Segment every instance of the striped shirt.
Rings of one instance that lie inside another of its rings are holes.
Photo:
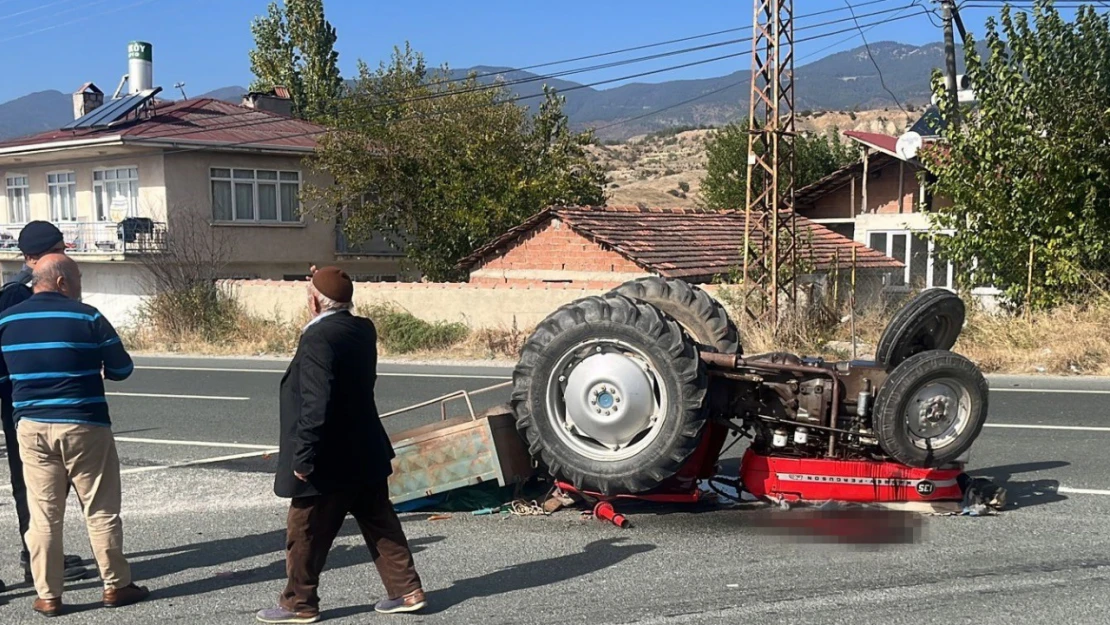
[[[124,380],[132,374],[133,363],[114,328],[95,308],[70,299],[58,293],[42,292],[5,311],[0,318],[0,382],[10,382],[15,419],[54,423],[75,423],[107,426],[111,424],[103,380]]]

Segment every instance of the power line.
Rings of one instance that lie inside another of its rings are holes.
[[[25,9],[6,15],[0,15],[0,21],[43,10],[60,4],[64,4],[73,1],[71,0],[55,0],[55,1],[33,7],[29,9]]]
[[[689,99],[669,105],[660,109],[594,128],[593,132],[597,132],[654,116],[726,91],[729,89],[742,87],[745,81],[728,84],[720,88],[709,91]],[[814,56],[853,39],[857,36],[853,35],[849,37],[814,51],[796,59],[800,61]],[[920,5],[916,1],[900,9],[895,15]],[[875,22],[862,31],[867,32],[881,24]]]
[[[49,14],[32,18],[14,25],[5,29],[14,32],[18,32],[25,27],[38,23],[55,20],[59,17],[64,15],[81,11],[86,11],[93,7],[104,4],[114,0],[94,0],[94,1],[68,9],[50,12]]]
[[[706,63],[747,54],[743,52],[724,56],[650,71],[634,75],[600,81],[568,88],[564,92],[593,87],[599,85],[673,70]],[[271,140],[282,140],[322,134],[334,130],[326,129],[290,134],[271,138]],[[853,27],[796,40],[796,43],[802,43],[840,34],[854,30]],[[870,27],[896,22],[916,16],[916,12],[908,15],[897,16],[866,25]],[[196,146],[165,151],[165,155],[206,149],[211,146]],[[453,110],[439,113],[440,115],[460,113],[490,107],[489,103],[480,106]],[[541,93],[530,96],[523,96],[513,100],[494,103],[493,106],[545,96]],[[391,122],[410,121],[432,117],[428,115],[417,115],[396,119]],[[255,140],[248,140],[240,142],[227,144],[220,147],[234,147],[253,144]],[[263,125],[272,121],[268,120],[264,122],[250,122],[240,126],[252,126]]]
[[[140,0],[129,5],[121,6],[97,13],[80,17],[72,20],[30,31],[25,32],[9,37],[0,40],[0,44],[17,39],[68,26],[90,19],[151,3],[157,0]]]
[[[639,45],[616,50],[598,53],[561,60],[545,62],[532,65],[478,74],[474,77],[481,78],[512,72],[528,71],[535,69],[600,58],[636,51],[691,41],[730,33],[751,31],[752,26],[733,28],[660,42]],[[842,11],[842,8],[834,8],[800,16],[796,19],[804,19]],[[861,7],[884,3],[892,0],[870,0],[857,5]],[[457,78],[452,81],[463,81],[467,78]]]
[[[499,90],[509,87],[603,68],[610,68],[678,54],[751,41],[751,36],[722,43],[699,46],[682,51],[676,51],[584,68],[568,70],[554,74],[489,85],[481,85],[453,91],[439,91],[410,98],[403,98],[390,101],[362,104],[339,109],[336,114],[364,111],[492,90]],[[721,61],[750,54],[744,51],[633,74],[569,87],[557,93],[565,93],[598,86]],[[915,6],[918,0],[897,9],[889,9],[866,14],[861,17],[870,17],[892,13],[901,13]],[[855,30],[855,26],[799,40],[798,43],[822,38]],[[853,18],[845,18],[808,26],[797,30],[811,30],[847,21],[854,21]],[[265,122],[248,121],[237,125],[233,124],[213,127],[207,130],[226,130]],[[191,129],[185,129],[163,136],[170,137],[191,134],[197,131]],[[526,96],[517,96],[516,101],[544,97],[543,92]],[[870,29],[887,21],[880,21],[869,25]],[[250,114],[249,110],[228,117]],[[353,96],[345,96],[343,100],[352,100]]]
[[[863,42],[868,55],[878,74],[881,86],[893,98],[895,102],[905,115],[909,115],[895,94],[886,86],[884,77],[882,71],[874,57],[867,41],[863,30],[859,23],[855,18],[855,11],[849,0],[844,0],[845,4],[852,13],[854,21],[860,37]]]
[[[480,85],[452,92],[454,95],[492,90],[498,90],[502,88],[550,80],[567,76],[629,65],[662,58],[750,42],[752,37],[736,39],[650,55],[581,68],[570,69],[550,74],[534,76],[488,85]],[[379,106],[389,106],[436,98],[439,94],[434,93],[403,100],[383,103]],[[807,30],[855,20],[853,17],[833,20],[797,29],[798,30]],[[862,15],[860,17],[873,17],[903,10],[904,9],[886,9]],[[443,80],[442,85],[468,79]],[[731,58],[737,55],[729,55],[715,60]]]
[[[697,101],[725,91],[729,89],[741,87],[746,81],[727,84],[723,87],[706,92],[692,98],[666,106],[657,110],[594,128],[593,131],[596,132],[651,117]]]

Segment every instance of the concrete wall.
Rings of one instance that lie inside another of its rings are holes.
[[[587,296],[603,294],[618,284],[596,284],[590,288],[561,284],[537,286],[489,285],[484,286],[467,283],[433,284],[426,283],[357,283],[355,287],[355,305],[393,304],[426,321],[462,322],[474,328],[509,328],[515,322],[522,331],[536,325],[561,305]],[[226,281],[225,286],[255,315],[293,321],[301,319],[307,305],[305,282],[247,281]]]
[[[165,170],[162,153],[145,150],[135,150],[128,153],[106,156],[99,160],[66,162],[63,158],[51,163],[26,166],[11,164],[0,167],[0,185],[10,175],[28,175],[30,198],[30,220],[50,220],[47,173],[71,171],[75,174],[77,219],[82,222],[97,222],[93,190],[93,171],[100,168],[113,167],[137,167],[139,171],[139,195],[138,208],[139,216],[148,217],[157,221],[164,221],[166,216]],[[8,224],[10,215],[5,189],[0,187],[0,223]]]
[[[138,264],[125,262],[83,262],[80,257],[75,257],[80,265],[82,276],[83,301],[99,309],[114,326],[122,328],[134,323],[140,307],[148,292],[148,282],[145,271]],[[0,269],[6,279],[18,272],[23,264],[19,261],[0,261]]]
[[[547,281],[570,281],[574,283],[609,282],[620,282],[648,275],[646,271],[617,252],[603,247],[578,234],[559,219],[552,219],[547,224],[539,226],[522,238],[488,259],[469,274],[471,283],[485,285],[498,284],[539,285]]]

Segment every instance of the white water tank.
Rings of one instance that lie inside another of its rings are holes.
[[[153,88],[152,53],[152,45],[146,42],[138,41],[133,41],[128,44],[128,92],[133,94]]]

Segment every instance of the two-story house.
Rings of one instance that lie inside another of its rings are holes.
[[[82,263],[86,298],[120,324],[132,318],[140,298],[150,290],[145,263],[158,262],[157,255],[192,241],[218,241],[224,277],[288,280],[305,276],[312,264],[339,264],[361,280],[393,281],[406,278],[401,268],[401,254],[380,239],[356,245],[347,243],[334,217],[317,218],[302,210],[301,193],[307,184],[329,184],[309,171],[303,160],[312,153],[324,128],[289,116],[290,104],[280,89],[270,94],[249,93],[240,105],[206,98],[170,102],[157,99],[159,89],[142,89],[107,100],[95,85],[86,84],[74,94],[74,121],[61,128],[0,143],[0,265],[6,278],[19,270],[22,260],[15,243],[22,226],[32,220],[50,220],[63,231],[69,251]]]

